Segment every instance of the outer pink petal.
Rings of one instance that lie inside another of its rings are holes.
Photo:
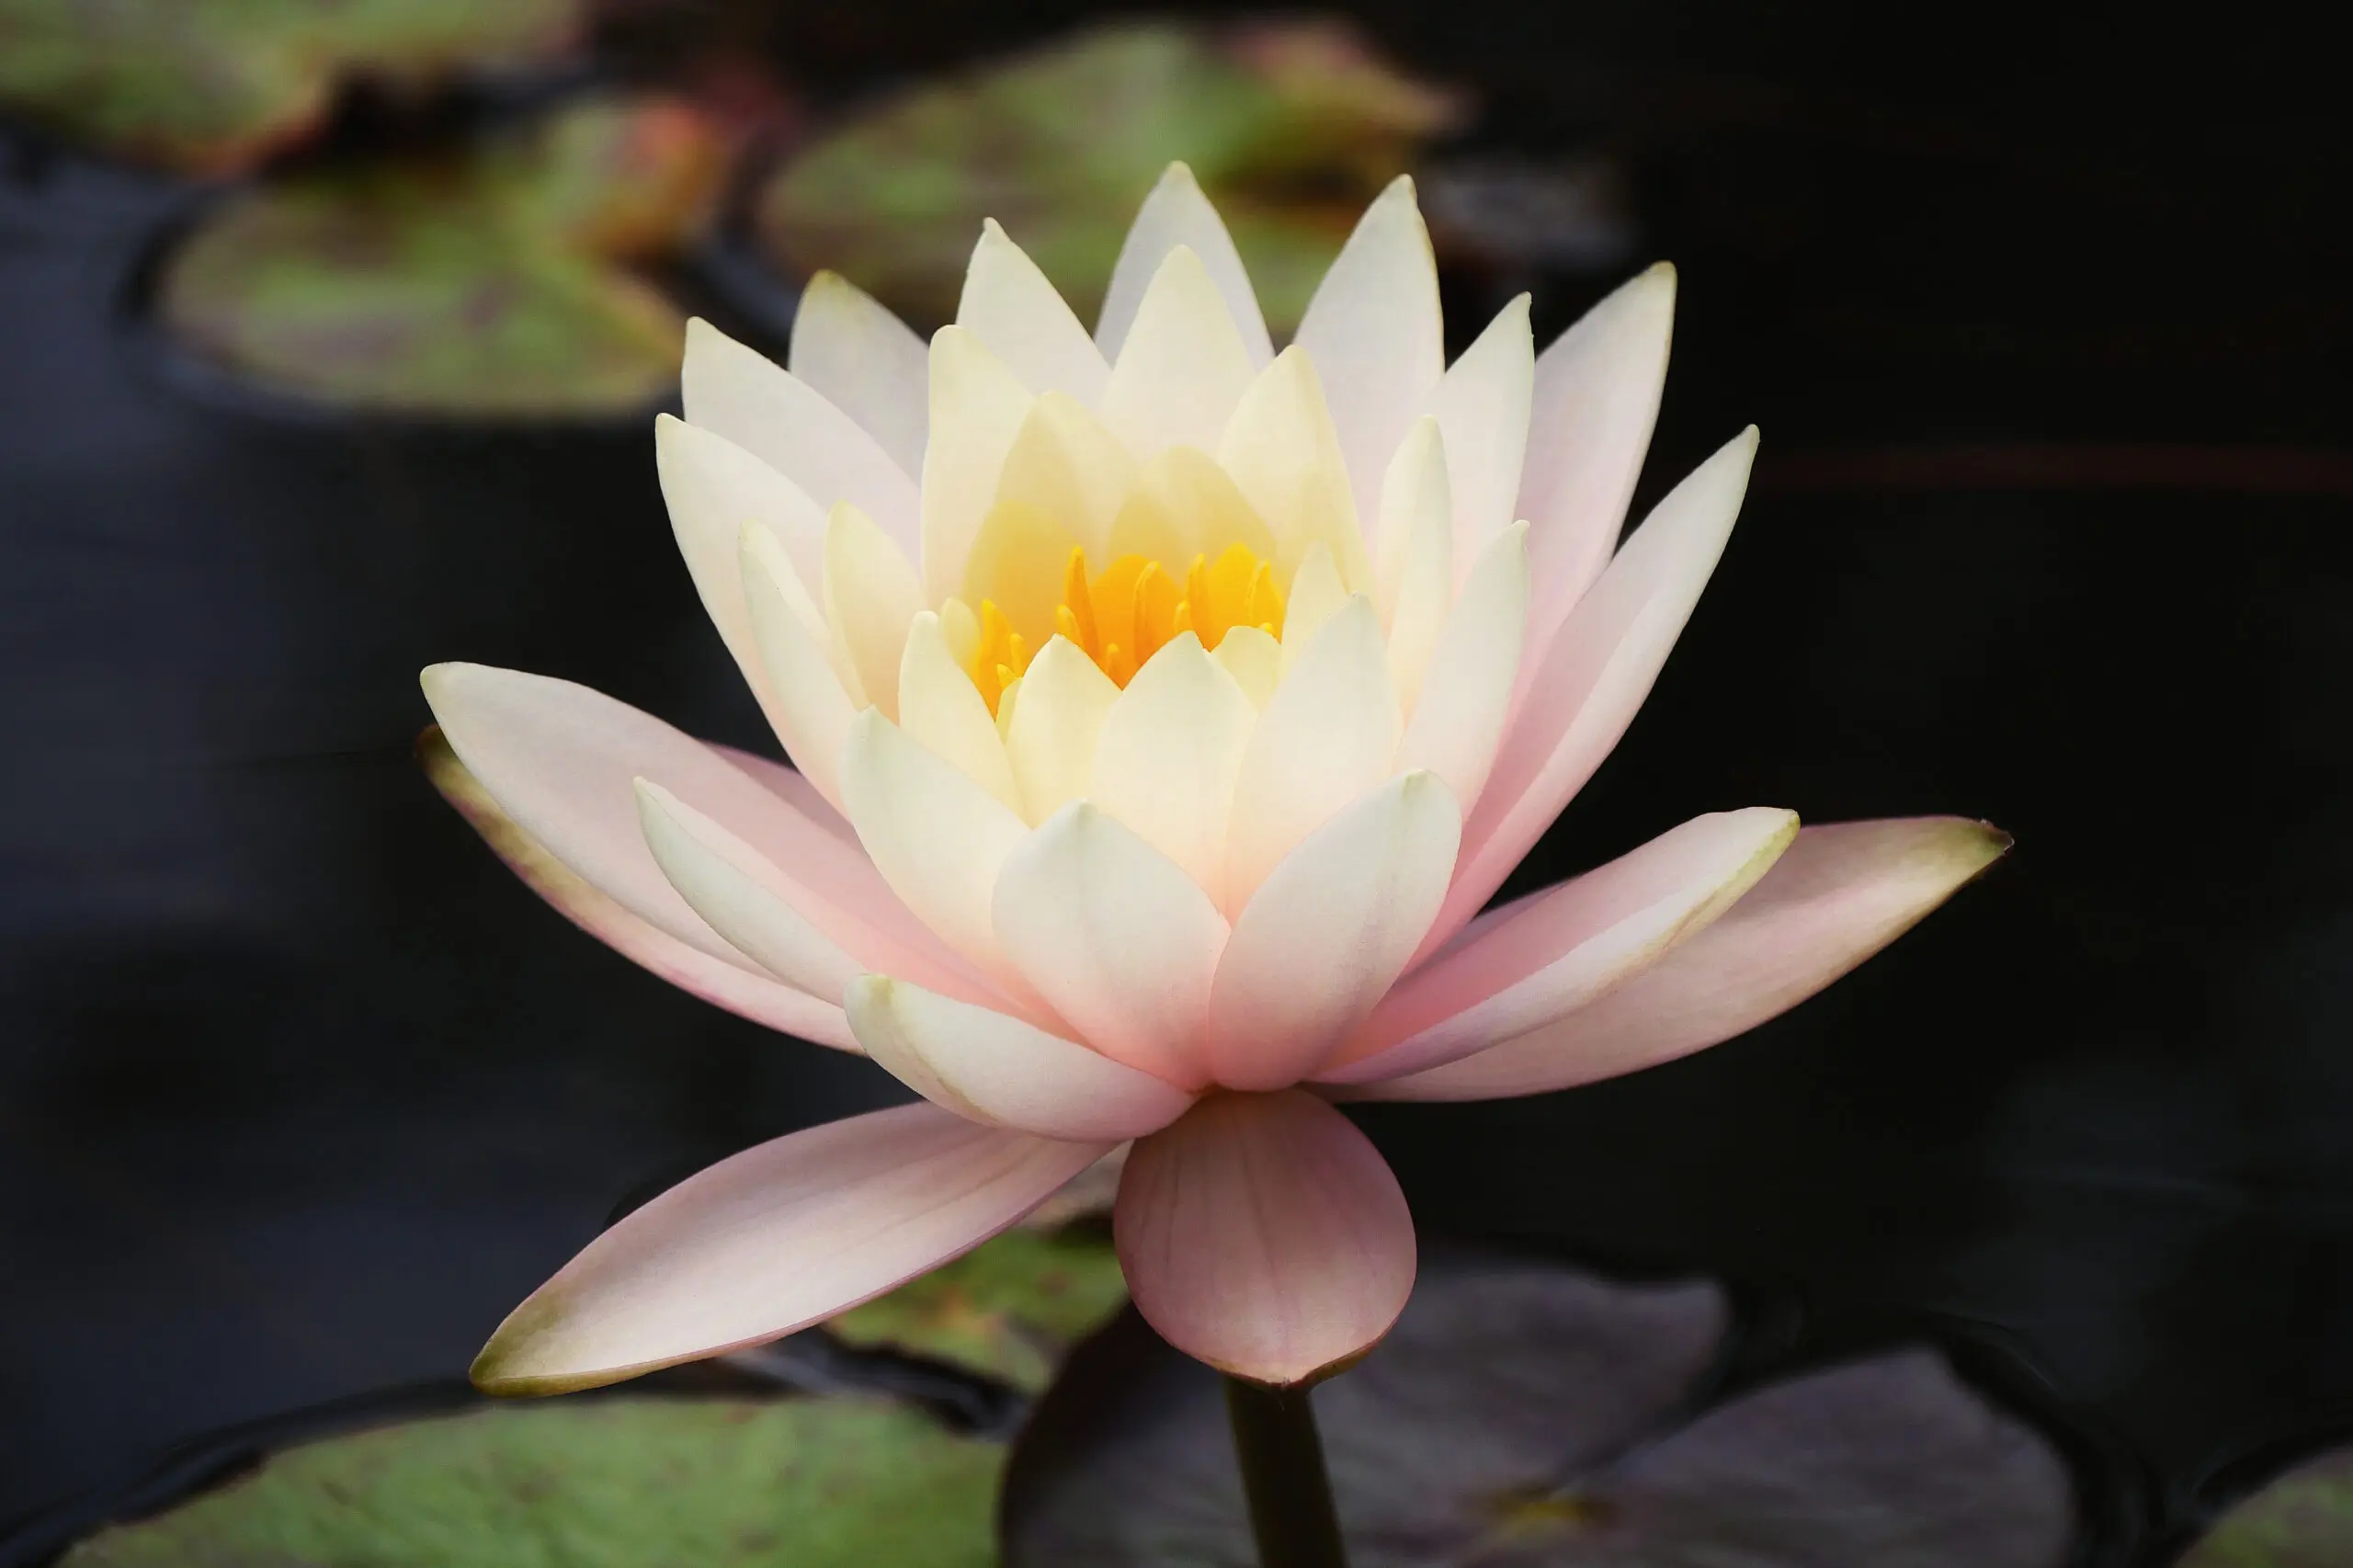
[[[593,1387],[779,1337],[831,1316],[962,1254],[1016,1221],[1109,1148],[1109,1144],[1055,1142],[977,1125],[925,1103],[863,1115],[774,1140],[722,1162],[656,1198],[598,1237],[505,1320],[475,1361],[472,1377],[485,1391],[505,1394],[554,1393]]]
[[[801,816],[849,845],[857,846],[856,831],[804,775],[789,764],[721,744],[710,743],[711,748],[781,799]]]
[[[1426,945],[1426,953],[1459,930],[1482,906],[1610,752],[1648,694],[1722,554],[1738,512],[1757,440],[1753,426],[1701,465],[1659,504],[1575,610],[1544,654],[1465,830],[1462,858],[1449,898]]]
[[[1729,1040],[1813,995],[1887,945],[1998,858],[2010,841],[1989,825],[1953,817],[1860,822],[1806,827],[1759,884],[1722,918],[1655,965],[1593,1005],[1529,1033],[1428,1072],[1355,1088],[1351,1097],[1426,1100],[1481,1099],[1541,1093],[1633,1072]]]
[[[682,989],[761,1025],[837,1049],[859,1051],[840,1006],[785,985],[744,961],[717,958],[679,941],[621,906],[573,871],[515,824],[463,767],[438,726],[427,729],[418,743],[419,756],[430,780],[529,888],[573,922],[627,958]]]
[[[1401,1076],[1475,1052],[1590,1003],[1702,930],[1752,888],[1788,847],[1799,829],[1794,812],[1756,807],[1696,818],[1602,867],[1512,905],[1435,957],[1383,999],[1336,1065],[1317,1075],[1329,1082],[1356,1083]]]
[[[1186,1090],[1003,1013],[943,997],[903,981],[870,974],[849,983],[845,1003],[853,1028],[874,1060],[928,1099],[970,1119],[1060,1139],[1121,1141],[1155,1131],[1180,1116],[1196,1096]]]
[[[1610,558],[1639,475],[1659,407],[1669,351],[1676,287],[1674,267],[1660,263],[1614,291],[1546,348],[1536,363],[1529,436],[1516,515],[1530,522],[1529,558],[1534,590],[1528,641],[1531,665]]]
[[[1301,1383],[1355,1361],[1389,1332],[1409,1296],[1417,1267],[1412,1218],[1394,1177],[1374,1147],[1337,1111],[1308,1093],[1288,1091],[1271,1095],[1215,1095],[1199,1104],[1177,1123],[1134,1144],[1123,1173],[1115,1210],[1116,1245],[1133,1301],[1152,1326],[1176,1348],[1233,1375],[1277,1385]]]

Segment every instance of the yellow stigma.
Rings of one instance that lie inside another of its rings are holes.
[[[1090,574],[1083,548],[1070,551],[1051,618],[1056,631],[1084,652],[1117,685],[1123,687],[1163,645],[1186,631],[1196,633],[1205,649],[1215,649],[1232,629],[1247,625],[1279,638],[1284,618],[1284,597],[1274,581],[1271,565],[1247,545],[1228,545],[1214,560],[1197,554],[1179,579],[1159,562],[1133,553],[1118,556],[1100,574]],[[1034,652],[994,599],[983,599],[978,613],[978,638],[966,668],[994,715],[1007,687],[1023,675]]]

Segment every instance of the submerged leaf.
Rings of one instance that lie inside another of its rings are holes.
[[[335,5],[259,0],[0,0],[0,103],[101,150],[200,173],[245,167],[276,147],[308,133],[325,117],[340,80],[361,76],[409,88],[465,69],[507,67],[547,59],[566,50],[582,25],[582,0],[339,0]]]
[[[1726,1301],[1711,1285],[1629,1286],[1560,1268],[1455,1258],[1428,1267],[1399,1326],[1360,1366],[1313,1392],[1344,1528],[1357,1568],[1426,1568],[1461,1563],[1552,1568],[1825,1568],[1899,1562],[1909,1568],[2058,1568],[2075,1540],[2071,1478],[2050,1445],[1961,1383],[1934,1351],[1906,1350],[1770,1383],[1692,1416],[1730,1325]],[[1245,1567],[1255,1562],[1215,1377],[1159,1344],[1131,1313],[1078,1351],[1017,1445],[1000,1525],[1013,1568],[1137,1568],[1168,1562]]]
[[[722,138],[690,110],[664,101],[587,101],[532,130],[436,164],[405,163],[305,176],[254,188],[210,213],[171,256],[160,286],[160,316],[180,341],[225,369],[291,394],[345,406],[460,415],[573,416],[635,412],[666,395],[677,374],[684,319],[665,296],[620,265],[676,248],[705,219],[724,157]]]
[[[2180,1560],[2179,1568],[2340,1568],[2353,1561],[2353,1449],[2341,1449],[2298,1465],[2230,1509],[2216,1526]]]
[[[1108,1235],[1086,1226],[1050,1233],[1016,1228],[943,1267],[831,1321],[830,1330],[856,1347],[885,1346],[940,1359],[1034,1393],[1044,1389],[1069,1346],[1101,1326],[1128,1299],[1118,1261]]]
[[[866,1398],[771,1401],[607,1399],[499,1408],[389,1426],[287,1449],[244,1478],[149,1520],[106,1529],[67,1553],[61,1568],[238,1568],[298,1563],[312,1568],[504,1568],[537,1563],[576,1568],[636,1568],[658,1562],[703,1568],[985,1568],[993,1560],[988,1524],[1003,1452],[996,1446],[949,1433],[912,1409]]]
[[[1223,210],[1276,332],[1294,327],[1307,298],[1372,190],[1403,169],[1417,144],[1460,119],[1457,102],[1381,63],[1350,30],[1333,23],[1287,23],[1216,35],[1175,25],[1107,27],[961,76],[908,90],[808,146],[780,167],[759,195],[756,216],[761,244],[784,269],[801,275],[831,267],[924,324],[951,319],[972,245],[984,218],[995,217],[1091,320],[1137,203],[1172,160],[1186,160]]]

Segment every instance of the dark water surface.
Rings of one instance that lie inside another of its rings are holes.
[[[2353,334],[2347,141],[2293,37],[2179,40],[1981,20],[1950,38],[1901,40],[1829,20],[1729,26],[1690,6],[1596,18],[1551,7],[1368,10],[1397,46],[1485,85],[1491,143],[1529,153],[1597,150],[1621,168],[1643,257],[1672,256],[1685,279],[1676,358],[1646,496],[1753,418],[1767,440],[1743,528],[1647,711],[1522,878],[1549,881],[1707,808],[1779,803],[1815,819],[1949,810],[1994,819],[2019,839],[2011,859],[1887,956],[1796,1015],[1691,1061],[1564,1096],[1369,1114],[1425,1221],[1775,1282],[1829,1321],[1922,1309],[1982,1323],[2177,1487],[2234,1453],[2318,1431],[2353,1413]],[[672,554],[645,431],[469,434],[292,424],[196,401],[158,376],[118,320],[122,290],[176,191],[86,165],[19,160],[0,183],[0,1519],[115,1476],[190,1432],[461,1366],[505,1310],[581,1244],[621,1196],[757,1140],[900,1097],[879,1069],[777,1038],[681,996],[574,932],[506,874],[416,773],[417,666],[449,656],[581,678],[711,736],[754,741],[757,724]],[[870,74],[894,64],[863,15],[814,8],[801,46]],[[1540,325],[1556,331],[1611,279],[1540,278]],[[1521,280],[1459,283],[1461,328]],[[971,47],[935,7],[923,12],[925,49]]]

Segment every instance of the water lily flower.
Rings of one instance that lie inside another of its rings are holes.
[[[1177,1347],[1239,1378],[1288,1386],[1358,1358],[1396,1320],[1415,1278],[1415,1232],[1396,1179],[1334,1101],[1523,1096],[1637,1070],[1731,1037],[1812,994],[1891,940],[2001,853],[1993,829],[1949,817],[1801,827],[1787,809],[1706,814],[1580,877],[1482,914],[1483,906],[1627,728],[1726,545],[1757,444],[1752,428],[1686,477],[1618,547],[1667,364],[1675,274],[1656,267],[1611,294],[1539,357],[1522,297],[1447,364],[1432,248],[1405,179],[1366,212],[1286,349],[1276,353],[1225,226],[1181,165],[1144,202],[1091,335],[1013,239],[991,223],[974,251],[956,322],[925,343],[839,278],[811,282],[783,369],[699,323],[688,340],[683,419],[658,422],[658,469],[687,569],[794,766],[709,745],[579,685],[474,665],[426,670],[436,780],[526,881],[576,923],[666,979],[781,1032],[870,1057],[922,1099],[756,1146],[670,1189],[605,1233],[508,1317],[480,1357],[476,1381],[499,1392],[577,1389],[779,1337],[886,1291],[1009,1226],[1106,1153],[1131,1142],[1113,1221],[1137,1307]]]

